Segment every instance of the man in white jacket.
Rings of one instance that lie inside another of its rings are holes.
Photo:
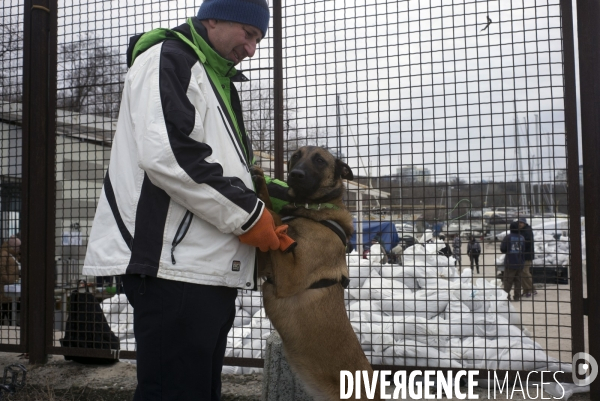
[[[270,15],[266,0],[204,0],[197,17],[174,29],[157,29],[131,39],[128,51],[128,71],[109,165],[90,236],[83,274],[96,276],[121,275],[126,295],[134,310],[134,326],[137,348],[138,385],[134,400],[219,400],[221,386],[220,377],[228,332],[234,319],[237,288],[254,289],[256,284],[255,255],[257,247],[263,251],[279,248],[280,244],[272,218],[254,192],[249,166],[253,163],[252,149],[243,124],[241,106],[234,82],[248,80],[233,67],[255,53],[256,47],[267,31]]]

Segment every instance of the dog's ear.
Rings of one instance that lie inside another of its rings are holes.
[[[341,178],[349,180],[353,180],[353,174],[350,167],[339,159],[336,159],[336,176],[340,176]]]

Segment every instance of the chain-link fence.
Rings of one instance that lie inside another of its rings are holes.
[[[250,80],[239,85],[246,128],[252,139],[256,161],[271,175],[285,178],[285,162],[292,151],[303,145],[324,146],[351,166],[355,179],[346,183],[345,200],[356,224],[347,252],[351,284],[345,293],[349,318],[372,365],[525,370],[565,370],[575,352],[584,350],[583,310],[572,302],[584,298],[585,256],[584,221],[578,182],[568,181],[568,156],[577,158],[577,149],[567,149],[564,43],[573,46],[573,33],[563,30],[560,1],[305,1],[272,5],[283,29],[277,31],[273,24],[254,57],[240,66]],[[106,323],[117,338],[121,357],[134,358],[132,313],[118,277],[83,277],[81,273],[88,238],[109,160],[127,66],[125,56],[130,37],[157,27],[175,27],[197,12],[195,2],[64,2],[58,3],[56,49],[56,103],[55,202],[53,294],[46,295],[53,336],[46,352],[70,355],[110,355],[110,339],[91,336],[90,342],[106,351],[84,351],[61,343],[68,322],[81,317],[88,298],[98,324]],[[2,242],[20,235],[23,46],[23,2],[12,0],[1,5],[0,80],[2,152],[0,235]],[[236,317],[226,352],[228,371],[246,372],[261,368],[266,339],[272,328],[263,308],[260,292],[239,291]],[[526,266],[521,289],[506,294],[503,287],[513,269],[507,269],[501,249],[512,223],[520,218],[526,225],[516,229],[526,237]],[[19,275],[3,283],[1,346],[24,343],[18,320],[28,311],[20,307]]]

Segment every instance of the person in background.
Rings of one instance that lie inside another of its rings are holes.
[[[20,262],[21,250],[20,252],[21,240],[14,236],[3,243],[0,248],[0,294],[1,308],[0,323],[3,323],[6,317],[9,325],[11,323],[12,299],[4,294],[4,286],[16,283],[18,281],[20,272]]]
[[[459,234],[455,234],[453,239],[452,250],[453,255],[456,261],[456,263],[459,273],[461,269],[461,239]]]
[[[444,247],[439,250],[438,253],[447,257],[453,256],[452,255],[452,251],[449,245],[446,241],[446,239],[445,235],[441,234],[438,237],[441,242],[443,243]]]
[[[388,256],[383,245],[382,246],[381,239],[379,232],[373,239],[372,237],[371,243],[369,248],[364,250],[363,255],[363,259],[371,259],[377,263],[386,264],[388,263]]]
[[[530,297],[537,294],[533,287],[531,268],[532,262],[535,256],[534,249],[534,237],[532,229],[528,224],[526,218],[520,217],[518,220],[518,226],[519,234],[524,237],[525,243],[523,252],[524,256],[524,264],[522,276],[523,297]]]
[[[477,273],[480,274],[479,263],[479,256],[481,253],[481,248],[480,244],[473,235],[467,245],[467,254],[470,259],[470,265],[472,272],[475,264]]]
[[[137,387],[133,400],[220,400],[221,375],[228,334],[235,318],[235,302],[239,288],[250,290],[257,288],[256,251],[281,249],[284,226],[276,228],[272,216],[255,192],[252,176],[254,158],[249,135],[245,129],[240,99],[235,84],[249,80],[234,67],[248,57],[252,57],[267,32],[270,16],[267,0],[204,0],[196,15],[174,29],[157,29],[131,38],[127,53],[128,72],[125,79],[119,115],[111,151],[110,161],[91,231],[82,274],[90,276],[121,275],[125,293],[132,306],[137,357]],[[275,188],[266,176],[270,196],[286,201],[287,189],[283,183]],[[279,205],[273,201],[275,213]]]
[[[500,247],[501,252],[505,254],[504,265],[503,285],[504,291],[508,293],[510,299],[510,292],[514,283],[513,298],[516,301],[520,300],[521,294],[521,288],[522,274],[525,262],[524,258],[525,238],[519,232],[519,222],[514,221],[510,225],[510,233],[503,238]]]
[[[398,265],[403,265],[403,254],[404,248],[401,242],[391,249],[391,253],[393,256],[393,263],[400,264]]]

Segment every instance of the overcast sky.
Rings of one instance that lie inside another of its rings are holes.
[[[394,174],[400,165],[413,164],[427,168],[441,181],[458,175],[463,180],[515,180],[519,169],[522,179],[548,181],[555,175],[551,170],[565,168],[564,103],[560,9],[559,0],[535,1],[418,1],[351,0],[289,1],[283,0],[284,72],[287,99],[298,108],[293,123],[301,132],[314,127],[326,129],[329,146],[337,146],[336,99],[340,98],[341,146],[349,164],[359,173],[378,175]],[[157,27],[174,27],[197,12],[200,1],[93,1],[60,1],[59,22],[59,42],[69,41],[86,31],[102,37],[124,52],[130,36]],[[242,62],[241,69],[250,69],[248,76],[266,86],[272,77],[272,33],[271,29],[253,60]],[[486,29],[488,15],[492,22]]]

